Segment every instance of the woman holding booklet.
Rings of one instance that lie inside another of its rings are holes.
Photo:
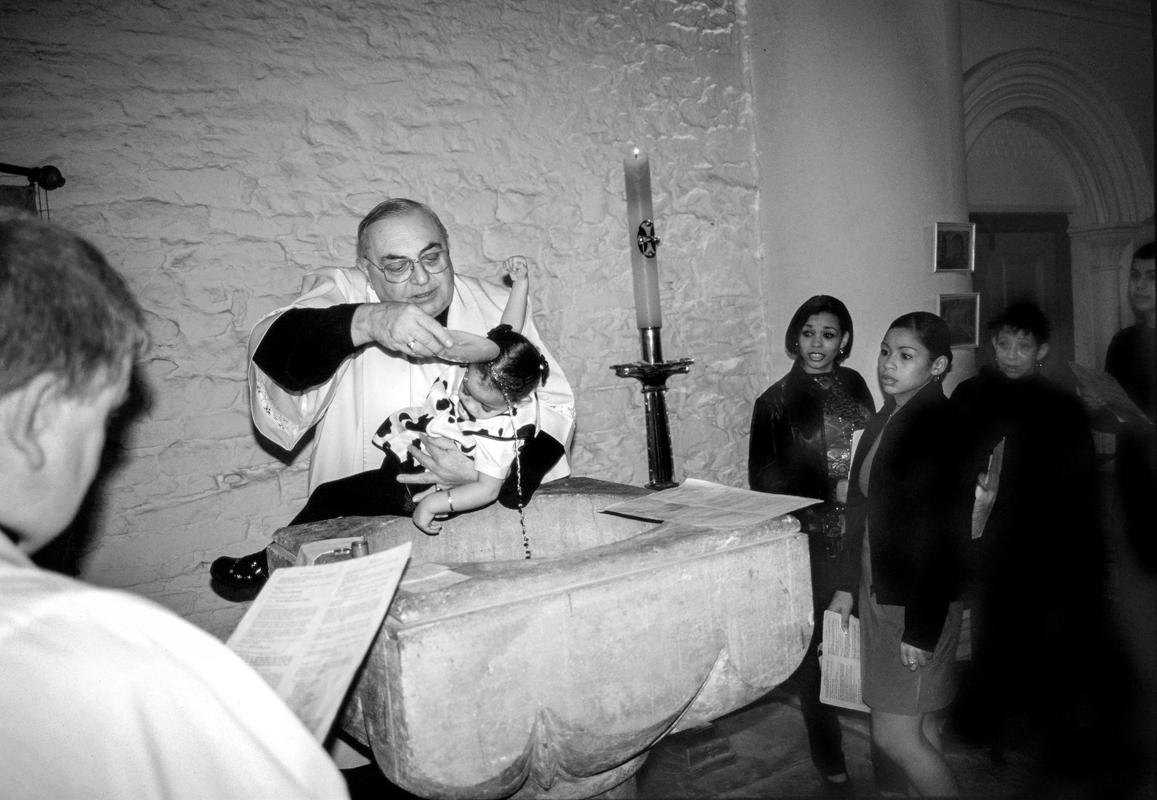
[[[911,790],[920,796],[953,797],[960,792],[942,752],[940,712],[948,706],[955,693],[954,664],[961,623],[965,549],[969,535],[974,476],[968,474],[961,428],[940,384],[952,364],[949,327],[941,318],[921,310],[900,316],[887,330],[877,360],[877,374],[886,403],[867,426],[852,463],[847,504],[847,540],[840,559],[837,586],[829,607],[847,619],[859,595],[863,702],[871,708],[872,742],[903,770]]]

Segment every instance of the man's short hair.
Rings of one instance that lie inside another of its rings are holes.
[[[1154,242],[1150,241],[1137,249],[1133,254],[1132,261],[1147,260],[1154,260]]]
[[[62,227],[18,210],[0,208],[0,396],[8,394],[46,371],[62,378],[65,393],[80,397],[119,378],[126,358],[141,356],[147,343],[143,313],[123,278],[92,244]]]
[[[391,198],[381,202],[365,215],[359,224],[357,231],[357,249],[359,256],[363,255],[362,250],[362,235],[369,226],[385,218],[405,215],[416,211],[427,215],[436,225],[445,244],[449,246],[447,230],[438,216],[431,208],[420,202],[404,198]]]

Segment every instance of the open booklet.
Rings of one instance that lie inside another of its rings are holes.
[[[820,699],[823,703],[852,710],[868,712],[870,708],[862,701],[862,667],[860,643],[860,621],[856,616],[850,616],[848,630],[843,631],[840,614],[830,610],[823,613],[823,635],[820,659],[821,676]],[[964,609],[960,637],[955,654],[956,660],[967,660],[971,658],[971,617],[969,609]]]
[[[990,454],[985,472],[982,478],[978,476],[978,481],[974,494],[974,503],[972,512],[971,533],[971,538],[976,539],[982,536],[996,498],[999,487],[1006,438],[1002,437]]]
[[[843,631],[840,613],[825,610],[823,618],[823,637],[820,661],[821,673],[820,702],[852,710],[869,712],[869,707],[862,702],[861,685],[860,622],[856,616],[849,617],[848,631]]]
[[[787,495],[772,494],[731,487],[696,479],[689,478],[677,487],[637,497],[609,505],[602,510],[609,513],[649,520],[663,521],[674,520],[684,524],[707,528],[724,529],[757,524],[822,501],[817,499]]]
[[[379,629],[395,593],[409,557],[410,542],[397,547],[363,557],[320,565],[285,568],[274,572],[226,644],[266,680],[320,742],[325,740],[351,683]]]

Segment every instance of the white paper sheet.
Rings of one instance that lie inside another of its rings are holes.
[[[383,621],[409,557],[411,544],[406,544],[360,558],[316,566],[276,569],[226,644],[259,673],[287,703],[320,742],[326,738],[350,684]]]
[[[723,529],[753,525],[822,502],[817,499],[786,495],[771,494],[730,487],[695,479],[686,479],[680,486],[609,505],[602,511],[620,515],[659,521],[675,520],[681,523],[700,527]]]

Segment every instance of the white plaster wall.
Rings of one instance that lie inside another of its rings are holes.
[[[900,314],[914,310],[936,311],[937,294],[971,290],[971,277],[931,273],[933,231],[936,221],[967,221],[957,3],[926,0],[818,0],[804,3],[786,0],[751,4],[752,56],[761,188],[766,323],[770,344],[765,369],[765,384],[778,379],[792,364],[783,347],[783,334],[796,307],[814,293],[832,294],[847,303],[855,324],[856,339],[848,365],[862,373],[880,402],[875,376],[875,354],[888,324]],[[972,351],[957,349],[949,387],[972,370]]]
[[[969,210],[974,211],[1010,212],[1020,210],[1036,212],[1049,211],[1071,213],[1080,208],[1083,202],[1079,184],[1070,164],[1051,142],[1030,125],[1011,119],[1001,119],[992,123],[977,139],[967,156],[967,178]]]
[[[1126,292],[1128,267],[1133,248],[1152,237],[1153,177],[1153,47],[1152,4],[1144,0],[962,0],[963,61],[966,71],[978,68],[994,57],[1033,51],[1049,52],[1050,60],[1081,77],[1058,85],[1060,101],[1072,105],[1052,120],[1030,110],[994,121],[975,141],[968,154],[970,209],[1057,211],[1069,213],[1072,262],[1074,357],[1089,365],[1102,364],[1107,343],[1129,314]],[[1085,117],[1111,126],[1111,131],[1090,136],[1107,150],[1098,154],[1086,138],[1091,130]],[[1028,88],[1022,101],[1031,108],[1037,93]]]
[[[888,321],[913,307],[934,310],[936,293],[969,289],[967,278],[930,274],[932,225],[966,216],[959,102],[962,67],[1015,47],[1061,47],[1111,90],[1131,121],[1152,165],[1152,40],[1145,35],[979,0],[511,0],[350,1],[333,7],[281,0],[237,4],[218,0],[7,0],[0,11],[0,160],[23,165],[56,164],[69,182],[49,196],[54,218],[92,238],[126,273],[149,312],[155,348],[143,374],[153,403],[127,430],[117,464],[96,494],[95,539],[83,563],[85,578],[149,594],[214,632],[226,632],[237,614],[207,591],[207,563],[218,554],[254,550],[304,502],[306,450],[284,461],[256,444],[244,404],[244,342],[256,319],[289,299],[310,269],[353,261],[353,229],[360,215],[385,195],[410,195],[441,208],[461,270],[520,251],[536,261],[533,295],[539,322],[579,392],[575,471],[641,485],[648,479],[641,402],[636,386],[612,375],[608,365],[638,358],[629,276],[621,158],[635,144],[651,155],[659,234],[666,355],[697,359],[690,375],[673,377],[668,396],[677,473],[744,486],[751,399],[788,369],[782,331],[798,302],[819,291],[838,295],[851,306],[859,334],[851,364],[872,380],[875,347]]]
[[[242,4],[223,0],[7,0],[0,12],[0,85],[3,162],[59,166],[68,183],[49,197],[53,218],[91,238],[124,271],[148,312],[154,348],[142,371],[153,403],[127,430],[119,462],[96,495],[95,538],[84,562],[84,578],[147,594],[217,633],[227,630],[236,614],[207,592],[209,560],[260,547],[303,503],[306,450],[286,463],[257,445],[245,404],[245,340],[255,321],[294,296],[304,275],[320,266],[352,264],[355,225],[362,214],[389,194],[419,198],[442,210],[460,272],[497,274],[471,265],[523,252],[535,262],[533,291],[538,323],[578,391],[575,472],[635,484],[648,480],[641,398],[636,384],[614,377],[609,365],[639,358],[631,292],[621,158],[636,144],[650,154],[659,234],[666,355],[696,358],[691,375],[672,378],[669,396],[677,479],[689,475],[744,486],[748,405],[763,377],[755,170],[738,3],[673,0],[507,0],[313,3],[272,0]]]

